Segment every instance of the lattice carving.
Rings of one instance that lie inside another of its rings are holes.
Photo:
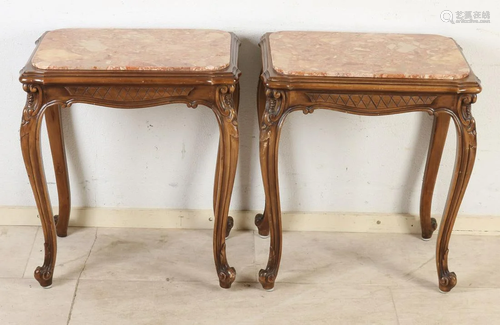
[[[185,97],[194,89],[191,87],[113,87],[107,86],[97,87],[78,86],[74,87],[65,87],[71,96],[86,97],[105,100],[124,102],[144,101],[172,97]]]
[[[406,107],[410,106],[427,105],[431,104],[437,96],[410,96],[388,95],[369,95],[347,94],[336,94],[314,93],[306,93],[312,103],[325,103],[339,105],[356,108],[379,109],[390,108]]]

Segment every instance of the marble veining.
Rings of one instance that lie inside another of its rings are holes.
[[[159,29],[61,29],[49,32],[45,35],[32,59],[32,64],[35,68],[53,70],[147,70],[170,71],[215,71],[227,68],[230,62],[231,35],[227,32],[215,30]]]
[[[356,77],[381,78],[451,79],[459,79],[467,77],[470,72],[469,66],[457,45],[453,39],[439,35],[409,34],[355,33],[333,32],[291,32],[286,31],[269,34],[270,48],[273,68],[279,73],[285,75],[309,76]]]

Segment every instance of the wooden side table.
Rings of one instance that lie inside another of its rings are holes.
[[[237,161],[239,140],[237,118],[239,94],[237,58],[239,42],[235,34],[214,30],[66,29],[44,33],[28,63],[21,72],[20,80],[27,95],[27,101],[23,111],[20,135],[24,160],[39,212],[45,239],[45,257],[43,265],[35,270],[35,277],[43,287],[51,286],[56,258],[57,236],[66,237],[70,210],[70,191],[60,115],[61,109],[69,107],[74,103],[82,103],[119,108],[142,108],[174,103],[184,103],[193,108],[203,104],[213,110],[220,128],[220,136],[214,188],[214,257],[221,288],[229,288],[236,277],[235,269],[229,266],[226,258],[225,237],[229,232],[228,221],[232,226],[232,220],[228,215]],[[40,150],[40,127],[45,116],[55,171],[59,202],[59,215],[53,216]]]
[[[455,123],[457,134],[457,152],[455,169],[437,240],[436,260],[440,291],[449,292],[457,283],[456,275],[448,269],[448,245],[455,220],[473,168],[476,152],[476,125],[470,109],[481,89],[479,78],[474,75],[455,42],[449,38],[433,35],[376,34],[313,32],[277,32],[264,35],[260,44],[262,52],[263,67],[258,92],[258,111],[260,122],[260,158],[266,201],[264,213],[256,216],[256,224],[262,236],[271,235],[269,260],[266,269],[260,270],[259,279],[265,289],[273,290],[281,258],[282,234],[278,176],[278,149],[280,132],[287,115],[294,111],[301,111],[305,114],[312,113],[316,109],[326,109],[354,114],[375,116],[414,112],[426,112],[434,116],[434,122],[421,194],[420,214],[423,238],[429,240],[438,223],[430,217],[432,197],[450,119]]]

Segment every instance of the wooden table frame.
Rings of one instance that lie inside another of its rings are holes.
[[[195,108],[199,105],[208,106],[215,114],[220,130],[220,136],[214,186],[214,196],[213,205],[215,217],[214,228],[214,256],[217,273],[221,287],[229,289],[236,276],[235,269],[229,266],[226,258],[225,239],[232,226],[232,219],[228,215],[238,156],[239,135],[237,117],[239,98],[239,85],[238,80],[241,73],[237,66],[238,50],[240,43],[237,37],[231,33],[231,63],[225,70],[206,72],[152,71],[60,70],[39,70],[31,64],[33,55],[21,72],[20,81],[28,96],[22,115],[20,134],[23,157],[38,209],[43,230],[45,243],[45,256],[43,265],[36,268],[34,275],[42,287],[51,287],[57,252],[57,236],[66,237],[70,213],[70,188],[60,114],[62,108],[68,108],[74,103],[83,103],[116,108],[143,108],[175,103],[185,103],[189,107]],[[59,202],[59,213],[54,217],[47,187],[40,146],[40,132],[42,120],[45,116],[55,172]]]
[[[262,53],[263,69],[258,88],[257,100],[260,131],[260,161],[266,201],[264,213],[256,215],[255,222],[261,236],[270,235],[270,250],[267,268],[259,271],[259,281],[266,290],[273,290],[280,263],[282,247],[282,232],[278,174],[278,148],[281,129],[288,114],[295,111],[301,111],[305,114],[313,113],[317,109],[325,109],[353,114],[373,116],[397,114],[408,112],[426,112],[434,116],[434,121],[421,193],[420,216],[423,239],[429,239],[437,226],[436,220],[431,217],[431,209],[432,197],[450,120],[454,121],[457,133],[457,152],[455,166],[448,197],[438,235],[436,251],[436,262],[440,290],[447,293],[456,285],[457,279],[455,273],[448,270],[448,246],[454,223],[473,168],[476,152],[476,124],[471,112],[471,106],[476,100],[476,94],[481,91],[480,80],[471,72],[467,78],[456,80],[365,78],[315,77],[294,76],[278,74],[273,68],[270,55],[269,34],[265,34],[260,43]],[[358,101],[361,97],[366,101]]]

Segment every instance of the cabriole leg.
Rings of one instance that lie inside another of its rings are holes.
[[[63,237],[67,236],[67,232],[70,214],[71,203],[68,171],[61,120],[61,109],[59,105],[54,105],[46,109],[45,117],[54,166],[59,202],[59,214],[54,217],[56,224],[56,229],[58,237]]]
[[[286,109],[286,102],[284,99],[285,93],[280,91],[266,90],[265,95],[267,98],[264,112],[261,116],[260,127],[260,159],[263,182],[265,193],[266,207],[265,216],[268,221],[270,237],[270,247],[268,263],[266,269],[261,269],[259,273],[259,281],[265,290],[273,290],[275,281],[278,273],[282,249],[282,232],[280,202],[278,175],[278,154],[279,142],[283,113]]]
[[[431,238],[434,231],[437,227],[436,219],[431,218],[431,210],[433,194],[440,163],[448,131],[450,119],[450,115],[446,113],[436,113],[434,117],[433,128],[431,136],[427,160],[424,174],[420,205],[420,218],[422,234],[422,239],[427,240]]]
[[[43,265],[36,268],[34,275],[35,279],[44,287],[49,287],[52,285],[53,273],[55,265],[57,249],[57,241],[55,225],[45,175],[41,153],[40,138],[40,127],[44,112],[44,108],[42,105],[42,89],[38,86],[25,84],[23,87],[28,94],[27,102],[23,111],[23,115],[20,133],[23,158],[27,172],[36,202],[41,222],[44,235],[44,240],[45,256]]]
[[[455,273],[448,270],[448,246],[454,224],[456,218],[472,172],[476,154],[477,142],[475,121],[471,114],[471,105],[476,99],[476,95],[465,94],[460,96],[454,120],[457,132],[457,153],[455,167],[439,233],[436,250],[436,262],[439,281],[439,289],[443,292],[448,292],[457,284],[457,278]]]
[[[267,209],[267,201],[265,207],[263,214],[258,213],[255,217],[255,224],[258,229],[258,233],[260,237],[265,238],[269,237],[269,222],[267,217],[269,213]],[[261,79],[259,80],[257,93],[257,97],[258,115],[259,121],[261,121],[265,110],[266,102],[266,98],[265,89]]]
[[[219,283],[222,288],[230,288],[236,277],[236,272],[234,268],[229,266],[227,261],[225,237],[230,233],[227,228],[228,222],[228,214],[234,181],[238,156],[238,152],[239,138],[237,120],[237,108],[233,97],[236,88],[233,84],[229,86],[222,86],[217,89],[216,98],[216,103],[214,110],[220,126],[220,137],[218,158],[216,170],[216,179],[214,189],[214,211],[215,215],[214,236],[214,255],[217,273],[219,278]]]

